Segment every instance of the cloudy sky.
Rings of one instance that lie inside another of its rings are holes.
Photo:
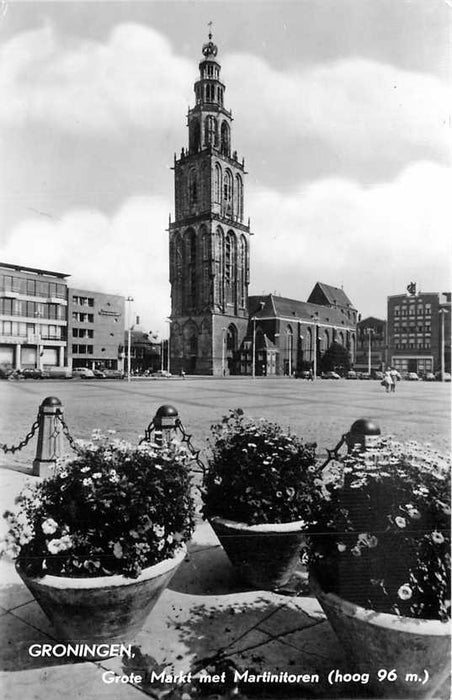
[[[304,300],[317,280],[343,287],[362,314],[386,317],[386,295],[403,292],[411,280],[425,292],[450,290],[450,70],[451,1],[436,0],[299,0],[222,2],[214,0],[175,2],[36,2],[2,2],[0,6],[0,127],[2,135],[0,201],[0,260],[69,273],[74,286],[133,296],[144,329],[168,332],[164,320],[169,313],[167,224],[170,212],[174,219],[172,156],[187,144],[186,111],[193,103],[193,87],[210,19],[226,86],[225,104],[234,114],[232,148],[245,157],[247,172],[245,211],[253,227],[250,293],[274,292]]]

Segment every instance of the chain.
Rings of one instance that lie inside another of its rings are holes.
[[[37,417],[30,429],[30,430],[22,441],[18,445],[14,446],[9,446],[4,443],[0,443],[0,449],[5,453],[14,453],[23,449],[34,436],[40,424],[40,416],[39,411]]]
[[[139,445],[140,445],[144,442],[150,442],[151,440],[152,433],[154,429],[154,420],[153,420],[149,423],[148,427],[145,430],[145,434],[143,438],[139,441]]]
[[[330,462],[330,461],[339,459],[339,451],[343,445],[346,441],[347,434],[343,434],[340,439],[336,446],[332,449],[326,449],[328,456],[324,463],[319,467],[318,471],[322,471]]]
[[[200,451],[195,448],[191,441],[192,435],[187,433],[179,417],[176,421],[176,427],[182,435],[182,443],[186,443],[189,450],[194,460],[200,469],[194,469],[195,472],[202,473],[204,477],[206,473],[206,468],[204,463],[200,458]]]
[[[56,414],[56,418],[61,424],[63,433],[69,443],[70,446],[75,452],[80,453],[80,449],[75,440],[71,434],[62,414],[58,410]]]

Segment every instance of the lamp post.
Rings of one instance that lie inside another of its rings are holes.
[[[127,331],[128,329],[128,341],[127,362],[127,381],[130,382],[131,376],[131,316],[131,304],[134,300],[130,295],[125,299],[128,304]]]
[[[314,340],[313,344],[314,348],[313,365],[313,380],[317,379],[316,378],[317,372],[317,361],[318,339],[318,312],[315,312],[311,317],[314,323]]]
[[[222,373],[222,377],[226,376],[225,375],[225,337],[226,329],[224,326],[222,329],[222,359],[221,363]]]
[[[368,373],[370,376],[371,372],[372,361],[371,358],[371,342],[372,334],[374,333],[374,329],[369,327],[365,329],[365,331],[368,336]]]
[[[171,319],[167,318],[165,320],[168,325],[168,330],[167,351],[167,369],[168,375],[170,372],[170,329]]]
[[[444,374],[445,376],[445,315],[449,312],[445,309],[440,307],[439,312],[441,316],[441,346],[440,351],[441,355],[440,359],[441,365],[440,372],[441,370],[441,380],[443,383],[445,379]]]
[[[41,313],[36,311],[35,316],[38,320],[36,324],[36,342],[37,348],[36,367],[39,372],[41,369],[41,327],[39,324],[39,318],[41,318]]]
[[[292,373],[292,342],[293,338],[292,334],[290,330],[286,330],[287,340],[288,362],[288,376],[291,377]]]
[[[252,317],[253,325],[253,330],[252,351],[252,374],[253,380],[255,377],[255,372],[256,350],[256,317]]]

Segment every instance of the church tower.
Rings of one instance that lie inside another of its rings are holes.
[[[217,60],[217,49],[209,32],[209,40],[202,48],[203,57],[199,64],[200,77],[194,84],[195,104],[188,112],[188,147],[182,149],[179,158],[174,157],[175,193],[175,219],[169,226],[170,275],[171,293],[170,367],[173,374],[183,370],[188,373],[218,375],[239,373],[238,350],[246,334],[248,322],[249,249],[250,226],[244,223],[244,159],[239,162],[236,151],[231,148],[232,114],[224,106],[225,87],[220,78],[221,67]]]

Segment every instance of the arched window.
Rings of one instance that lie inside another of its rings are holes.
[[[325,329],[324,334],[325,350],[329,348],[330,344],[330,338],[328,330],[326,330]]]
[[[206,117],[205,128],[205,144],[212,146],[217,146],[217,122],[215,118],[211,115]]]
[[[245,237],[241,235],[240,244],[240,304],[242,308],[246,308],[246,293],[247,271],[247,243]]]
[[[235,212],[236,210],[236,216],[239,221],[242,221],[243,217],[243,184],[241,176],[238,173],[236,176],[236,187],[235,191],[236,203]]]
[[[215,202],[220,203],[221,201],[222,176],[222,171],[220,166],[217,162],[215,165],[215,171],[214,192],[214,196]]]
[[[189,139],[189,148],[190,152],[197,152],[200,150],[201,138],[201,129],[200,125],[199,120],[195,119],[190,122]]]
[[[230,155],[230,131],[229,124],[225,121],[223,121],[221,127],[221,153],[228,156]]]
[[[308,349],[310,360],[312,360],[314,356],[313,351],[313,336],[311,328],[307,328],[306,337],[306,344]]]
[[[216,299],[215,301],[220,307],[224,307],[224,235],[222,230],[219,226],[216,231],[215,250],[215,273],[215,291]]]
[[[193,167],[189,173],[189,197],[190,205],[196,204],[198,200],[198,195],[197,176],[196,171]]]
[[[197,301],[197,256],[196,233],[193,229],[188,229],[186,233],[186,273],[187,277],[186,292],[185,305],[189,310],[195,308]]]
[[[230,171],[226,170],[224,177],[223,193],[224,199],[226,202],[230,202],[232,198],[232,175]]]

